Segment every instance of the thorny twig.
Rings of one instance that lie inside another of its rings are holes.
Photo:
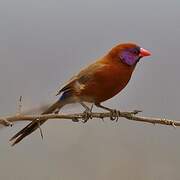
[[[22,121],[39,121],[42,119],[46,119],[50,120],[51,119],[62,120],[66,119],[71,120],[75,122],[78,122],[84,118],[84,114],[82,113],[78,113],[74,114],[54,114],[36,115],[29,115],[19,114],[11,116],[4,117],[0,117],[0,124],[7,126],[12,125],[13,122]],[[148,117],[140,116],[137,114],[141,111],[134,110],[136,111],[126,112],[119,112],[118,114],[118,118],[122,117],[128,120],[134,121],[143,122],[154,124],[169,125],[175,127],[180,126],[180,121],[176,121],[171,119],[158,118],[152,117]],[[96,112],[92,112],[90,117],[92,117],[89,119],[100,119],[109,118],[113,115],[111,113],[107,112],[100,113]]]

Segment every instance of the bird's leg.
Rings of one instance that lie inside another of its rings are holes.
[[[110,111],[111,115],[110,119],[113,121],[115,120],[117,122],[119,117],[120,111],[116,110],[117,109],[113,109],[103,106],[99,103],[95,103],[96,106],[105,110]]]
[[[92,113],[93,103],[90,109],[85,103],[81,102],[80,103],[85,109],[84,113],[83,111],[84,116],[83,119],[83,123],[85,123],[90,119],[92,119]]]

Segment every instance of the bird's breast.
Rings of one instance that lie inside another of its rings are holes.
[[[93,74],[93,78],[84,85],[82,90],[80,92],[80,96],[84,98],[83,100],[85,101],[92,102],[102,102],[107,100],[111,98],[121,91],[127,84],[128,83],[130,79],[134,68],[128,66],[124,64],[119,64],[108,64],[98,71]]]

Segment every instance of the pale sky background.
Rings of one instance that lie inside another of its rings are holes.
[[[144,115],[180,119],[180,70],[180,0],[153,0],[149,1],[141,0],[132,1],[128,0],[93,0],[89,1],[79,0],[0,0],[0,81],[1,85],[0,102],[0,115],[7,115],[16,113],[18,96],[23,95],[24,108],[33,107],[56,99],[55,94],[59,86],[86,64],[101,56],[117,43],[132,41],[151,51],[153,55],[143,60],[139,63],[129,84],[123,92],[104,104],[119,109],[125,110],[142,109]],[[92,121],[85,124],[68,121],[50,121],[42,127],[45,137],[42,142],[38,131],[16,146],[12,148],[8,141],[11,136],[22,128],[26,123],[17,123],[13,128],[0,128],[0,179],[7,180],[107,180],[145,180],[180,180],[180,128],[175,129],[171,127],[139,123],[121,119],[118,123],[108,121],[104,123],[98,120]],[[81,112],[81,107],[67,106],[64,112]]]

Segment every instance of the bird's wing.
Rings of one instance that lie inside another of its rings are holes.
[[[78,83],[83,84],[84,84],[93,78],[95,73],[96,72],[102,69],[105,65],[106,64],[98,63],[94,63],[85,68],[81,70],[78,74],[74,76],[59,90],[57,94],[58,96],[61,93],[72,89],[73,85],[78,82]]]

